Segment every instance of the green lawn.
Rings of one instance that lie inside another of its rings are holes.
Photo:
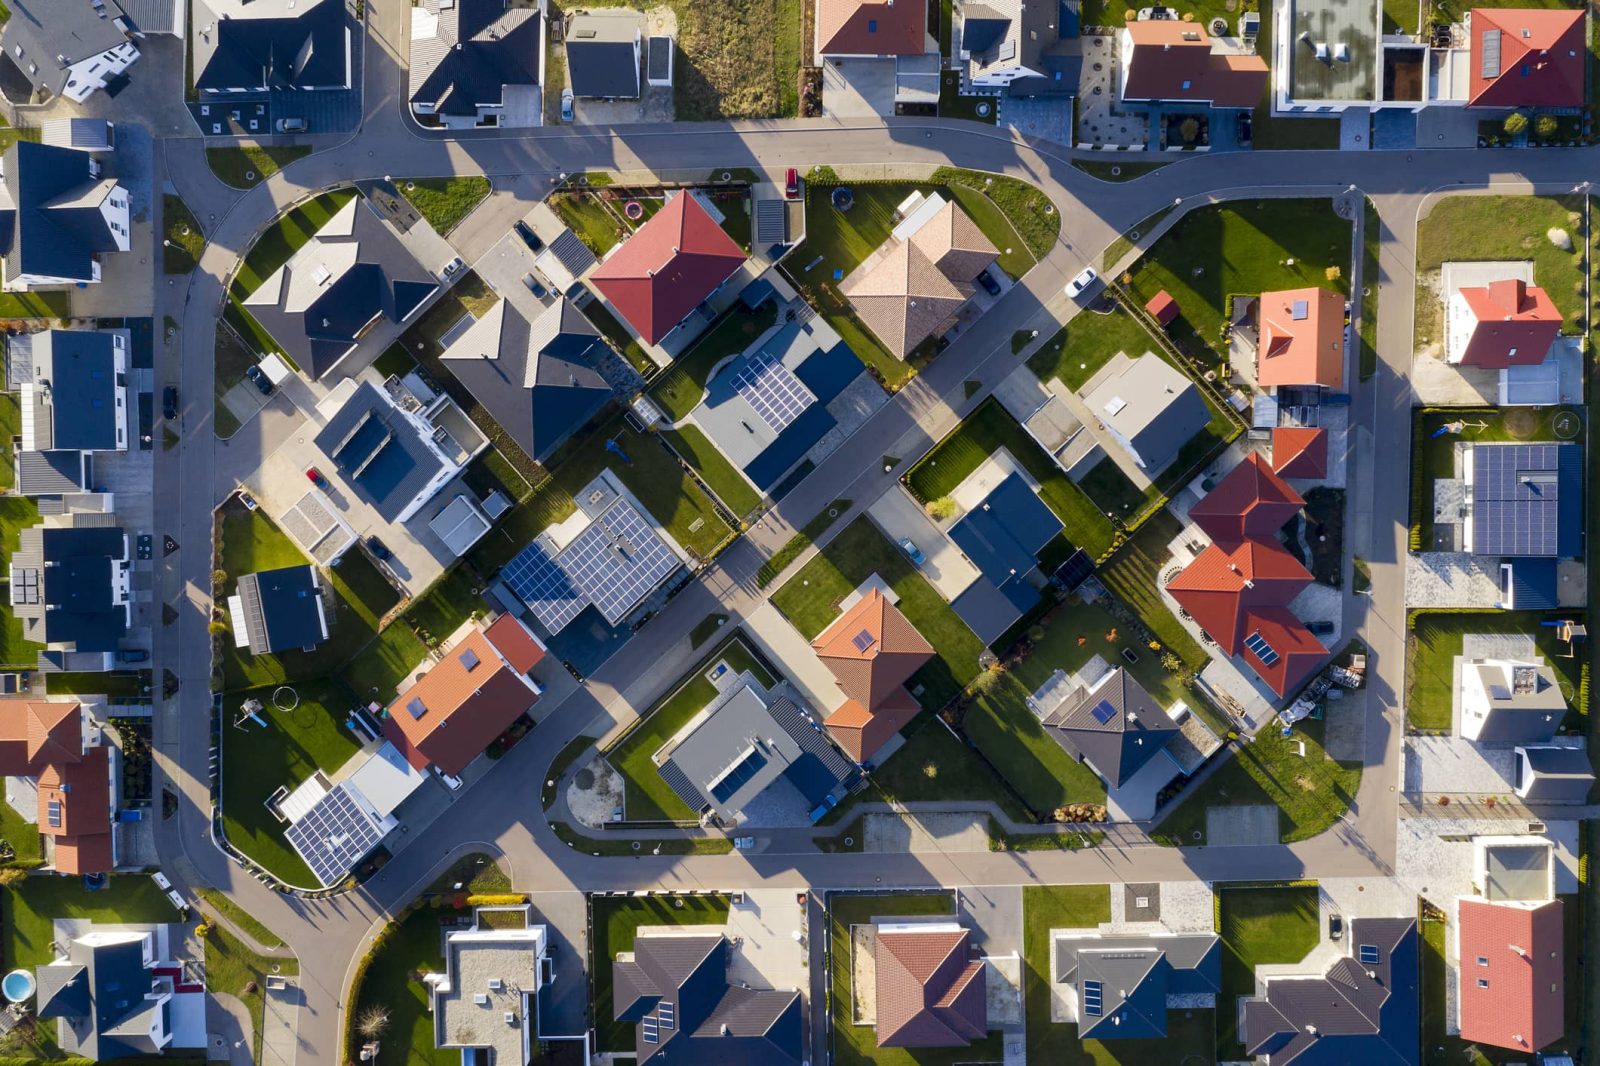
[[[628,229],[623,218],[609,207],[598,194],[579,189],[554,194],[546,201],[561,219],[587,247],[598,256],[603,256],[619,243]]]
[[[1101,512],[1116,515],[1127,524],[1146,507],[1163,498],[1160,488],[1154,484],[1142,491],[1137,488],[1115,460],[1107,456],[1090,469],[1077,486]]]
[[[948,495],[989,456],[1004,446],[1039,484],[1039,495],[1063,523],[1066,540],[1083,548],[1092,557],[1098,557],[1112,546],[1115,534],[1109,521],[999,402],[989,398],[963,420],[961,424],[920,459],[905,476],[905,484],[913,496],[924,504]]]
[[[1501,611],[1470,613],[1411,611],[1407,644],[1406,722],[1409,728],[1448,733],[1452,727],[1452,703],[1455,680],[1454,659],[1462,654],[1463,637],[1467,634],[1517,634],[1533,637],[1537,651],[1555,672],[1570,707],[1563,727],[1583,731],[1586,717],[1585,709],[1575,701],[1583,658],[1568,658],[1566,646],[1557,639],[1557,629],[1544,627],[1541,622],[1565,619],[1583,622],[1585,612],[1566,609],[1557,612]]]
[[[726,896],[650,896],[641,897],[593,896],[590,901],[590,975],[596,1048],[599,1052],[632,1052],[634,1045],[634,1024],[613,1021],[612,964],[619,953],[632,951],[639,926],[700,925],[724,926],[728,920],[729,902]]]
[[[1359,356],[1359,378],[1365,381],[1377,372],[1377,352],[1378,293],[1381,280],[1380,252],[1381,242],[1381,221],[1375,205],[1368,198],[1364,203],[1362,280],[1363,292],[1360,305]]]
[[[426,659],[430,649],[449,637],[464,622],[483,611],[483,600],[473,593],[473,579],[464,567],[458,566],[451,569],[350,660],[341,671],[341,678],[359,699],[388,703],[396,696],[399,683]]]
[[[955,696],[977,673],[982,644],[942,597],[878,531],[864,516],[849,524],[811,561],[773,595],[770,599],[808,641],[813,639],[837,618],[839,602],[875,572],[900,596],[899,609],[934,648],[937,655],[908,680],[908,688],[926,710],[937,710]]]
[[[1442,346],[1442,304],[1436,293],[1443,262],[1483,260],[1533,261],[1535,283],[1546,291],[1568,324],[1565,333],[1582,327],[1582,293],[1577,286],[1584,276],[1582,224],[1583,197],[1572,195],[1556,197],[1510,196],[1455,197],[1439,200],[1418,224],[1415,331],[1418,348]],[[1546,237],[1548,229],[1566,229],[1577,252],[1561,250]]]
[[[487,197],[491,189],[489,179],[479,176],[429,179],[413,179],[398,183],[402,194],[441,236],[448,234]]]
[[[767,560],[760,567],[757,574],[757,585],[764,590],[774,580],[818,538],[829,528],[838,517],[850,508],[852,502],[846,498],[834,501],[809,521]]]
[[[875,1027],[853,1025],[852,990],[854,977],[851,943],[851,926],[869,924],[875,917],[917,917],[955,914],[954,900],[950,892],[871,895],[832,895],[828,910],[830,1003],[833,1062],[842,1066],[870,1063],[880,1066],[953,1066],[958,1063],[1000,1062],[1002,1054],[1000,1033],[992,1032],[985,1040],[957,1048],[902,1049],[877,1047]]]
[[[1291,887],[1241,888],[1219,887],[1219,935],[1222,941],[1222,991],[1217,998],[1217,1048],[1219,1058],[1237,1060],[1245,1057],[1238,1042],[1236,997],[1254,995],[1256,965],[1299,963],[1319,941],[1320,921],[1317,886],[1313,885]]]
[[[1032,258],[1042,257],[1051,250],[1059,236],[1060,219],[1047,197],[1036,187],[1019,179],[967,169],[941,167],[931,176],[931,180],[950,189],[1003,253],[1007,246],[994,236],[1003,232],[998,225],[986,224],[968,198],[962,195],[963,190],[976,190],[989,200],[1023,240]]]
[[[224,892],[209,888],[195,888],[196,893],[205,907],[236,925],[259,944],[267,948],[282,947],[284,941]]]
[[[299,962],[293,958],[268,958],[257,955],[226,930],[217,926],[206,939],[204,957],[208,991],[232,996],[242,1001],[250,1012],[255,1053],[254,1060],[259,1062],[266,981],[269,973],[292,977],[299,974]]]
[[[3,892],[5,915],[0,927],[0,938],[7,968],[31,968],[51,962],[52,921],[58,918],[86,919],[104,923],[174,922],[181,917],[162,891],[147,875],[113,875],[103,890],[88,891],[79,877],[34,876]]]
[[[700,661],[673,692],[650,709],[618,745],[606,753],[608,760],[625,782],[625,815],[629,821],[694,820],[698,812],[690,810],[663,780],[652,758],[653,754],[717,696],[717,689],[706,674],[719,661],[726,661],[735,672],[750,670],[763,685],[771,686],[776,680],[737,634]]]
[[[960,73],[955,71],[946,71],[942,74],[938,104],[938,115],[942,118],[952,118],[994,124],[997,120],[997,113],[992,97],[973,95],[965,95],[960,92]],[[949,0],[942,3],[943,13],[944,36],[948,38]],[[978,113],[981,105],[987,105],[984,114]],[[948,52],[947,41],[940,52]]]
[[[1265,291],[1311,286],[1328,287],[1346,294],[1351,264],[1351,223],[1334,215],[1330,199],[1264,199],[1252,202],[1199,207],[1184,216],[1154,244],[1132,269],[1131,293],[1142,304],[1164,289],[1176,299],[1181,313],[1167,331],[1179,348],[1207,363],[1218,363],[1227,356],[1220,332],[1227,319],[1226,302],[1231,295],[1256,295]],[[1340,277],[1331,281],[1324,274],[1331,265],[1340,267]]]
[[[1251,804],[1275,804],[1279,809],[1280,840],[1285,843],[1306,839],[1330,829],[1353,804],[1362,774],[1361,762],[1339,763],[1328,757],[1323,747],[1323,722],[1307,720],[1296,726],[1291,737],[1283,738],[1276,725],[1268,725],[1251,742],[1237,745],[1231,757],[1223,752],[1214,757],[1227,759],[1157,825],[1151,836],[1164,844],[1186,846],[1205,843],[1206,811],[1215,807]],[[1305,742],[1305,756],[1299,755],[1298,742]]]
[[[1100,180],[1110,182],[1125,182],[1135,180],[1167,165],[1165,162],[1135,162],[1114,157],[1105,159],[1072,159],[1072,165]]]
[[[21,530],[38,524],[40,517],[36,503],[27,497],[0,494],[0,551],[8,558],[17,550]],[[21,623],[12,611],[0,612],[0,664],[34,668],[41,646],[23,639]],[[21,416],[17,393],[0,393],[0,440],[7,442],[15,441],[21,433]],[[8,490],[13,486],[15,476],[14,455],[7,455],[0,460],[0,489]],[[37,853],[36,842],[32,850]]]
[[[36,823],[28,821],[8,803],[0,803],[0,839],[11,845],[16,857],[8,865],[27,867],[35,867],[42,864],[42,841]]]
[[[162,198],[163,243],[163,272],[167,274],[187,274],[195,268],[206,242],[200,225],[181,197],[165,193]]]
[[[1108,315],[1080,313],[1029,356],[1028,364],[1042,381],[1058,379],[1069,389],[1077,391],[1114,356],[1120,352],[1136,358],[1147,352],[1155,350],[1156,342],[1149,334],[1143,322],[1119,306]]]
[[[1105,786],[1095,772],[1072,756],[1047,735],[1026,703],[1030,689],[1010,673],[1001,673],[992,690],[977,698],[962,719],[962,730],[993,766],[1003,768],[1008,783],[1031,809],[1043,815],[1067,803],[1105,804]]]
[[[311,888],[318,887],[313,875],[283,837],[283,827],[263,804],[280,785],[291,790],[318,769],[332,773],[357,751],[356,739],[342,724],[350,699],[334,678],[299,682],[293,685],[300,701],[293,711],[279,711],[272,705],[274,686],[226,693],[223,703],[221,800],[225,833],[235,847],[290,884]],[[263,701],[266,729],[249,720],[237,729],[232,724],[241,704],[252,696]]]
[[[230,294],[240,300],[256,290],[262,282],[280,267],[346,204],[359,193],[354,189],[346,187],[321,194],[291,209],[282,216],[258,238],[240,263],[230,288]]]
[[[254,145],[237,147],[214,147],[205,149],[208,164],[216,176],[224,183],[235,188],[244,189],[252,188],[298,159],[310,154],[310,146],[294,146],[272,147]]]
[[[688,352],[677,358],[651,390],[651,398],[671,422],[677,422],[684,418],[701,402],[707,382],[715,366],[723,360],[741,353],[777,321],[776,300],[769,301],[753,312],[738,304],[696,341]]]
[[[1175,205],[1168,205],[1157,210],[1123,233],[1114,238],[1103,253],[1101,264],[1103,270],[1109,275],[1114,267],[1123,257],[1134,250],[1137,241],[1151,233],[1158,224],[1175,210]]]
[[[1175,654],[1192,670],[1199,670],[1209,658],[1205,651],[1167,606],[1159,591],[1158,583],[1162,573],[1172,562],[1167,546],[1181,531],[1180,524],[1169,512],[1163,511],[1146,522],[1096,574],[1109,591],[1135,612],[1143,623],[1166,648]]]
[[[676,429],[663,429],[662,435],[672,446],[679,456],[689,463],[714,493],[729,510],[740,517],[748,516],[760,506],[762,497],[706,436],[698,427],[692,424],[685,424]]]
[[[350,993],[355,1005],[353,1016],[358,1019],[365,1009],[376,1007],[389,1011],[389,1024],[380,1041],[380,1050],[374,1066],[457,1066],[460,1060],[460,1049],[436,1049],[430,990],[420,978],[422,974],[446,972],[442,948],[442,922],[446,919],[470,918],[470,912],[424,905],[389,927],[358,984]]]

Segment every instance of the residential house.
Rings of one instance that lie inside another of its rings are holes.
[[[1309,480],[1322,480],[1329,474],[1329,439],[1327,429],[1318,427],[1280,426],[1273,428],[1271,449],[1272,469],[1279,477]]]
[[[640,95],[641,48],[644,20],[638,12],[621,10],[603,10],[575,15],[568,21],[565,32],[568,77],[575,97],[603,99],[638,99]]]
[[[951,9],[950,68],[959,72],[962,93],[1021,96],[1076,95],[1079,86],[1082,54],[1075,32],[1063,37],[1062,8],[1051,3],[1029,3],[1024,0],[956,0]]]
[[[545,645],[516,617],[507,613],[485,626],[469,621],[441,645],[436,657],[426,661],[390,704],[382,722],[383,733],[418,771],[433,767],[446,774],[457,776],[539,699],[542,691],[530,672],[546,655]]]
[[[1252,453],[1233,469],[1190,509],[1190,520],[1219,546],[1231,548],[1252,540],[1268,541],[1304,506],[1304,500],[1258,455]]]
[[[194,89],[208,96],[247,92],[328,90],[352,88],[353,21],[344,0],[192,0],[190,44]]]
[[[59,873],[76,875],[108,873],[116,864],[117,849],[111,821],[119,791],[114,787],[117,764],[113,749],[98,743],[98,733],[91,730],[82,706],[76,700],[0,700],[0,776],[32,780],[38,800],[37,831],[49,840],[51,865]]]
[[[408,69],[411,112],[424,123],[452,129],[480,127],[529,127],[542,125],[546,4],[508,4],[506,0],[424,0],[411,8],[411,61]]]
[[[10,603],[24,639],[45,646],[40,655],[41,667],[49,669],[110,670],[114,651],[131,624],[131,594],[129,537],[119,526],[77,525],[78,519],[68,519],[75,524],[40,524],[20,531],[18,550],[13,554],[10,567]]]
[[[586,423],[612,398],[611,388],[594,367],[605,354],[605,340],[571,300],[559,298],[531,321],[507,300],[498,301],[440,355],[447,369],[465,386],[523,451],[535,460],[541,460]]]
[[[1474,839],[1474,887],[1480,895],[1458,897],[1456,921],[1452,924],[1459,967],[1457,1018],[1461,1040],[1520,1052],[1527,1057],[1565,1036],[1564,904],[1554,893],[1554,854],[1548,839],[1529,837],[1481,837]]]
[[[866,764],[921,708],[904,683],[934,655],[933,648],[878,587],[869,588],[812,642],[812,648],[834,676],[847,699],[824,722],[836,741],[858,763]]]
[[[369,741],[330,776],[320,768],[291,790],[283,785],[264,802],[269,812],[282,824],[284,837],[323,887],[341,885],[351,870],[400,825],[395,812],[428,778],[425,772],[412,765],[395,744],[383,738]],[[242,709],[260,716],[263,710],[258,700]]]
[[[57,96],[78,104],[125,73],[141,55],[133,37],[159,33],[174,34],[182,24],[181,6],[174,0],[16,0],[9,4],[10,15],[0,32],[0,51],[32,89],[35,100]]]
[[[692,333],[699,327],[689,323],[693,318],[703,325],[710,317],[699,309],[739,271],[747,256],[692,193],[686,191],[676,194],[590,274],[589,282],[647,344],[655,346],[681,327]]]
[[[1240,1038],[1247,1052],[1272,1066],[1308,1066],[1338,1063],[1361,1063],[1367,1066],[1420,1066],[1419,937],[1415,918],[1356,917],[1348,921],[1342,945],[1343,953],[1321,973],[1256,976],[1265,993],[1244,1000]]]
[[[0,156],[0,254],[3,258],[3,290],[20,291],[94,283],[101,281],[101,255],[131,250],[129,191],[114,179],[103,175],[101,164],[90,153],[19,139]]]
[[[21,417],[20,445],[16,451],[16,490],[23,495],[57,497],[87,493],[94,487],[92,452],[127,451],[129,440],[128,382],[128,331],[48,330],[36,334],[17,334],[7,339],[7,382],[17,391]]]
[[[1446,304],[1445,349],[1447,360],[1453,364],[1497,370],[1543,363],[1559,335],[1563,317],[1546,292],[1519,279],[1507,278],[1479,286],[1462,287],[1450,294]]]
[[[917,192],[898,208],[901,219],[885,244],[845,278],[839,288],[858,316],[890,353],[903,360],[924,341],[944,334],[955,324],[957,316],[975,293],[977,276],[995,263],[999,253],[975,222],[959,207],[936,193],[926,196]]]
[[[1500,659],[1462,659],[1460,667],[1460,735],[1481,744],[1510,746],[1521,744],[1546,742],[1556,735],[1567,712],[1567,704],[1553,671],[1545,663]]]
[[[1471,55],[1468,71],[1468,102],[1471,106],[1505,108],[1578,108],[1585,103],[1586,29],[1582,9],[1472,8],[1467,23]]]
[[[102,929],[89,926],[56,948],[60,953],[52,962],[35,968],[36,995],[35,1010],[40,1022],[55,1021],[54,1038],[63,1055],[94,1061],[161,1055],[173,1047],[204,1047],[204,988],[185,980],[180,964],[163,958],[168,937],[166,926]],[[199,1041],[194,1032],[195,1007],[199,1009]],[[180,999],[195,1005],[183,1010]]]
[[[546,988],[547,927],[529,924],[529,907],[475,907],[472,927],[446,932],[444,940],[445,972],[424,975],[430,991],[436,1048],[461,1048],[464,1063],[484,1062],[499,1066],[529,1066],[538,1040],[538,1003]]]
[[[962,1047],[985,1038],[988,1028],[986,989],[986,965],[971,940],[971,931],[952,921],[935,923],[880,923],[875,927],[874,968],[877,1043],[879,1047],[916,1048]]]
[[[417,262],[394,228],[359,194],[351,198],[276,270],[242,301],[246,307],[293,361],[314,379],[320,378],[357,347],[360,340],[382,319],[398,325],[411,319],[440,288],[437,279]]]
[[[253,655],[265,655],[294,650],[310,651],[329,638],[329,631],[320,572],[309,563],[239,576],[235,593],[228,600],[235,646]]]
[[[815,21],[815,55],[826,58],[850,58],[916,56],[928,51],[927,6],[889,0],[819,0]]]
[[[801,1002],[799,992],[752,988],[729,978],[730,944],[722,932],[704,932],[699,927],[676,927],[639,931],[631,952],[620,952],[612,962],[614,1020],[635,1024],[634,1061],[642,1066],[657,1059],[694,1066],[731,1066],[758,1062],[766,1066],[798,1066],[805,1058]]]
[[[1149,352],[1141,357],[1121,360],[1120,369],[1105,376],[1084,401],[1112,437],[1126,450],[1137,466],[1153,477],[1165,470],[1177,457],[1187,443],[1207,426],[1211,415],[1205,401],[1192,381],[1161,357]]]
[[[1121,53],[1119,99],[1125,103],[1156,102],[1198,104],[1216,108],[1251,109],[1262,99],[1270,77],[1266,59],[1232,41],[1209,37],[1201,23],[1164,19],[1144,19],[1128,22],[1119,34]]]
[[[1256,361],[1256,384],[1263,389],[1290,386],[1320,385],[1332,389],[1341,388],[1344,380],[1345,340],[1344,300],[1337,292],[1316,287],[1293,290],[1267,292],[1260,295],[1257,312],[1258,335]]]
[[[1584,536],[1583,449],[1578,443],[1478,443],[1465,446],[1460,459],[1467,517],[1463,527],[1463,550],[1479,556],[1498,556],[1515,560],[1576,558],[1582,553]],[[1554,606],[1554,567],[1548,573],[1550,605]]]
[[[713,701],[659,748],[652,758],[666,783],[697,814],[713,813],[725,826],[746,824],[759,799],[757,820],[794,824],[804,819],[819,820],[847,793],[846,784],[855,778],[855,768],[820,733],[814,715],[786,681],[767,689],[747,670],[732,684],[724,686]]]
[[[1062,523],[1019,469],[1007,475],[948,528],[947,535],[981,576],[952,602],[955,610],[981,637],[992,641],[1039,601],[1049,579],[1039,569],[1038,556],[1062,533]]]
[[[1040,718],[1045,733],[1068,753],[1088,765],[1113,789],[1123,787],[1179,734],[1178,726],[1130,673],[1120,667],[1107,672],[1092,686],[1076,685],[1066,692],[1063,699]]]
[[[1168,1034],[1168,1015],[1176,996],[1191,1004],[1209,997],[1214,1001],[1221,991],[1221,943],[1216,934],[1175,934],[1164,932],[1153,935],[1116,934],[1054,937],[1053,946],[1053,981],[1070,988],[1066,998],[1073,1008],[1079,1040],[1164,1039]]]

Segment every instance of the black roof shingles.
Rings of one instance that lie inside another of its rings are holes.
[[[205,0],[197,0],[193,12],[194,88],[205,91],[325,88],[350,85],[350,25],[344,0],[304,0],[296,9],[274,0],[281,12],[275,17],[225,17],[207,7]]]
[[[119,250],[117,239],[101,213],[99,198],[88,194],[92,187],[110,180],[94,177],[92,155],[81,151],[29,141],[17,141],[0,158],[5,197],[0,204],[0,254],[5,258],[7,278],[24,275],[92,281],[95,255]]]
[[[1125,783],[1176,736],[1179,728],[1131,674],[1119,667],[1108,680],[1092,691],[1079,685],[1060,706],[1046,714],[1041,722],[1045,732],[1069,753],[1084,758],[1116,788]],[[1109,705],[1109,710],[1100,710],[1102,702]]]

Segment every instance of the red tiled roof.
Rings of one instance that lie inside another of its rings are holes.
[[[1584,104],[1586,51],[1583,9],[1497,9],[1473,8],[1470,15],[1469,106],[1512,107],[1576,107]],[[1485,35],[1495,38],[1500,59],[1485,69]]]
[[[1190,510],[1190,518],[1219,545],[1231,547],[1247,539],[1272,537],[1304,504],[1304,500],[1276,474],[1258,453],[1252,452],[1226,476]]]
[[[883,745],[913,719],[921,708],[913,696],[902,686],[894,690],[875,708],[869,710],[856,700],[849,700],[827,717],[825,724],[839,745],[858,763],[864,763],[871,759]]]
[[[1317,479],[1325,478],[1328,473],[1328,437],[1326,429],[1301,427],[1277,427],[1272,432],[1272,464],[1275,473],[1282,477]]]
[[[885,932],[880,929],[875,940],[876,1037],[879,1047],[959,1047],[982,1038],[988,1029],[983,961],[970,957],[970,930]]]
[[[1146,311],[1152,315],[1160,325],[1165,326],[1169,324],[1178,317],[1180,310],[1175,298],[1165,290],[1161,290],[1145,304]]]
[[[77,761],[46,766],[38,776],[38,829],[40,833],[54,838],[56,870],[71,874],[109,872],[113,862],[110,814],[110,762],[108,749],[102,745],[89,748]]]
[[[1262,293],[1259,302],[1259,335],[1256,364],[1258,384],[1262,387],[1309,385],[1317,384],[1338,389],[1343,383],[1344,345],[1343,297],[1320,287]]]
[[[833,674],[846,696],[869,709],[875,709],[894,694],[914,672],[934,656],[932,646],[878,588],[872,588],[813,641],[812,648]]]
[[[627,239],[620,248],[593,271],[589,280],[649,344],[657,343],[738,270],[747,257],[690,193],[681,191]]]
[[[1169,593],[1228,656],[1238,654],[1246,634],[1247,617],[1252,610],[1285,606],[1313,580],[1302,564],[1275,540],[1248,540],[1229,551],[1213,543],[1167,585]]]
[[[1463,365],[1499,370],[1514,365],[1536,365],[1543,362],[1559,333],[1562,322],[1561,314],[1545,291],[1514,278],[1491,282],[1487,287],[1466,287],[1458,290],[1476,321],[1459,361]]]
[[[75,762],[81,758],[83,745],[81,708],[77,701],[50,701],[17,699],[0,701],[0,776],[37,777],[47,764]]]
[[[59,838],[55,841],[53,867],[59,873],[73,875],[101,874],[111,872],[115,863],[112,833],[108,831],[101,833]]]
[[[545,656],[545,648],[536,636],[515,616],[506,613],[484,629],[484,634],[505,659],[512,669],[524,674],[532,670]]]
[[[458,774],[539,698],[525,679],[525,671],[517,670],[503,660],[483,629],[474,628],[389,706],[382,724],[383,734],[403,753],[411,765],[421,771],[431,764],[448,774]],[[506,628],[499,632],[521,661],[527,660],[527,650],[517,644]],[[520,628],[521,622],[505,615],[495,625],[508,619]]]
[[[1199,24],[1169,20],[1145,20],[1128,23],[1124,30],[1133,46],[1122,94],[1124,99],[1209,102],[1218,107],[1250,108],[1260,101],[1268,81],[1269,71],[1265,58],[1252,54],[1214,53],[1206,31]]]
[[[852,56],[921,55],[927,46],[926,4],[905,0],[898,3],[866,0],[819,0],[816,9],[817,54]]]
[[[1563,903],[1555,899],[1536,906],[1464,898],[1459,901],[1459,930],[1460,977],[1459,1006],[1460,1037],[1465,1041],[1516,1050],[1529,1055],[1564,1036]]]
[[[1285,607],[1268,607],[1246,612],[1240,631],[1244,634],[1239,655],[1280,698],[1296,690],[1314,674],[1328,657],[1328,652],[1303,623]],[[1252,649],[1252,637],[1259,637],[1271,649],[1270,662]]]

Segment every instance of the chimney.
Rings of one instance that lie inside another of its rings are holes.
[[[720,1035],[725,1036],[730,1036],[730,1027],[724,1022],[720,1027]]]

